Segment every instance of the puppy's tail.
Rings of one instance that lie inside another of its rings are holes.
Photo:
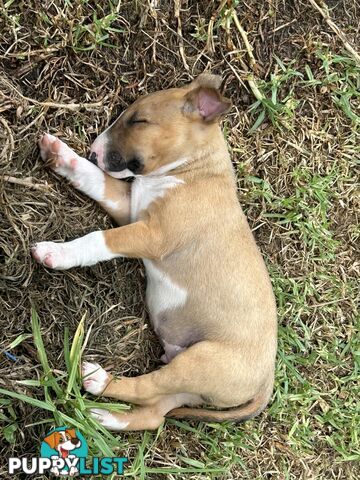
[[[273,389],[273,381],[271,385],[267,385],[258,395],[244,404],[240,405],[240,406],[225,410],[215,410],[187,407],[177,408],[170,411],[165,415],[168,418],[184,419],[208,422],[220,422],[229,421],[237,423],[247,420],[256,416],[267,406]]]

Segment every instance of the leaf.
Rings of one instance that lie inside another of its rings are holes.
[[[37,313],[34,307],[32,307],[31,312],[31,318],[32,330],[34,338],[35,344],[37,348],[39,360],[43,368],[45,375],[48,375],[51,371],[48,361],[44,345],[42,339],[39,320]]]
[[[66,325],[64,332],[64,355],[66,367],[69,372],[70,369],[70,360],[69,341],[69,329]]]
[[[6,349],[6,350],[10,350],[14,348],[24,341],[26,339],[32,336],[30,335],[32,334],[21,334],[12,342],[11,343]]]
[[[38,380],[34,380],[28,379],[30,380],[19,380],[15,382],[18,384],[29,386],[40,387],[42,385],[40,381]]]
[[[40,325],[37,313],[34,307],[32,305],[31,312],[31,318],[32,330],[35,344],[37,348],[39,360],[43,368],[45,377],[48,377],[49,380],[51,380],[51,386],[55,392],[58,397],[62,397],[62,391],[56,380],[53,375],[47,357],[41,334]]]
[[[16,438],[15,433],[18,428],[18,424],[14,423],[3,428],[2,431],[4,437],[8,442],[13,444],[16,442]]]
[[[250,134],[254,133],[257,129],[263,122],[265,118],[265,109],[263,109],[260,113],[257,119],[252,127],[250,128],[249,133]]]
[[[66,390],[66,394],[67,396],[73,391],[75,383],[79,374],[79,366],[81,354],[81,350],[84,337],[84,324],[86,313],[85,313],[80,321],[75,334],[72,344],[69,356],[69,361],[70,367],[68,384]]]
[[[56,411],[56,408],[54,404],[45,402],[23,394],[21,394],[0,388],[0,394],[8,396],[30,404],[38,408],[39,408],[54,412]]]
[[[205,464],[204,463],[199,461],[195,459],[191,459],[186,457],[181,456],[177,457],[179,458],[185,463],[191,466],[202,469],[205,468]]]

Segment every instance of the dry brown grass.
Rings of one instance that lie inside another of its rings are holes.
[[[223,123],[239,179],[239,196],[271,272],[279,306],[280,336],[276,391],[273,406],[257,419],[240,426],[212,426],[167,422],[159,436],[141,433],[121,435],[122,453],[130,457],[129,475],[144,479],[134,465],[144,464],[146,478],[156,478],[337,479],[359,478],[358,464],[360,449],[356,432],[356,329],[356,282],[359,274],[358,181],[355,168],[359,158],[359,98],[354,92],[349,99],[353,119],[345,114],[336,98],[353,82],[359,88],[359,72],[349,59],[331,64],[327,73],[323,63],[343,53],[344,46],[309,1],[181,2],[163,1],[84,2],[80,0],[12,2],[0,0],[0,137],[2,288],[0,324],[2,335],[0,349],[7,347],[19,334],[30,331],[30,304],[34,303],[40,318],[49,358],[55,368],[63,370],[62,344],[65,324],[74,332],[83,312],[94,329],[85,355],[124,375],[137,375],[159,366],[160,349],[148,323],[144,305],[144,273],[140,261],[122,260],[64,272],[49,271],[31,261],[28,247],[37,240],[69,240],[96,229],[111,228],[111,221],[98,207],[42,165],[36,143],[42,131],[56,132],[77,151],[86,154],[91,142],[115,116],[141,94],[184,84],[205,69],[224,76],[223,89],[235,105]],[[36,455],[41,436],[49,426],[28,426],[42,418],[43,413],[19,402],[13,402],[14,443],[1,440],[1,459],[16,455]],[[18,379],[37,378],[39,365],[32,339],[26,339],[14,351],[16,363],[0,353],[0,387],[28,391],[14,382]],[[332,19],[346,35],[348,43],[359,50],[360,7],[356,0],[328,2]],[[248,109],[256,100],[248,80],[251,73],[261,94],[269,97],[274,87],[282,104],[271,123],[269,113],[254,134],[248,134],[262,108],[255,114]],[[198,461],[199,473],[160,474],[156,469],[168,466],[187,467],[192,460]],[[237,16],[247,35],[255,61],[251,61],[241,33],[231,20],[235,2]],[[303,75],[284,74],[274,55],[288,68]],[[208,469],[222,467],[227,473],[208,473]],[[305,66],[309,67],[316,82],[308,78]]]

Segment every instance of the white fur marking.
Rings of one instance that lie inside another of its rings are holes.
[[[107,133],[109,130],[119,119],[126,111],[125,109],[113,123],[112,123],[99,135],[97,137],[91,146],[91,152],[95,152],[97,155],[97,162],[99,167],[103,170],[105,170],[104,154],[108,143],[108,137]],[[112,172],[106,172],[115,178],[125,178],[123,177],[118,177],[110,173]],[[118,173],[117,171],[113,173]]]
[[[102,202],[108,209],[115,210],[119,207],[120,201],[115,201],[107,199],[108,200],[103,200],[103,202]]]
[[[157,321],[157,316],[163,312],[177,308],[185,305],[187,298],[187,290],[177,285],[164,273],[155,267],[152,261],[143,259],[146,270],[147,278],[147,287],[146,296],[148,308],[155,328]]]
[[[132,171],[128,169],[125,169],[118,172],[108,171],[106,171],[107,174],[114,178],[119,179],[127,178],[136,176],[135,175]]]
[[[82,237],[69,242],[62,243],[48,242],[41,242],[36,244],[32,249],[32,253],[36,260],[41,263],[50,268],[62,270],[71,268],[77,266],[90,266],[102,261],[113,259],[122,256],[119,254],[115,254],[107,247],[104,236],[103,231],[96,231]]]
[[[150,177],[155,177],[163,175],[186,163],[189,160],[186,158],[181,158],[177,160],[168,164],[166,164],[154,171],[149,173],[147,176]]]
[[[85,390],[94,395],[100,395],[105,389],[110,380],[110,375],[98,364],[84,361],[82,365],[83,386]]]
[[[90,410],[93,417],[102,425],[107,428],[111,430],[123,430],[130,422],[124,421],[120,421],[117,417],[107,410],[94,408]]]
[[[168,189],[173,188],[180,184],[185,183],[174,176],[162,176],[148,175],[146,176],[138,176],[133,183],[131,195],[131,219],[133,222],[137,220],[140,212],[145,209],[154,201],[158,198],[162,198]]]

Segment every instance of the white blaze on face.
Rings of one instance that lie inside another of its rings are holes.
[[[99,168],[100,168],[105,171],[105,154],[107,142],[107,134],[104,132],[98,136],[95,140],[91,146],[91,153],[95,153],[96,155],[96,162]]]
[[[120,114],[118,118],[103,131],[95,140],[91,146],[91,153],[95,152],[97,159],[97,164],[101,169],[105,171],[105,161],[106,151],[108,143],[109,137],[108,133],[111,128],[120,118],[124,114],[126,110]],[[117,178],[126,178],[124,177],[114,177]],[[111,172],[106,172],[109,173]]]

